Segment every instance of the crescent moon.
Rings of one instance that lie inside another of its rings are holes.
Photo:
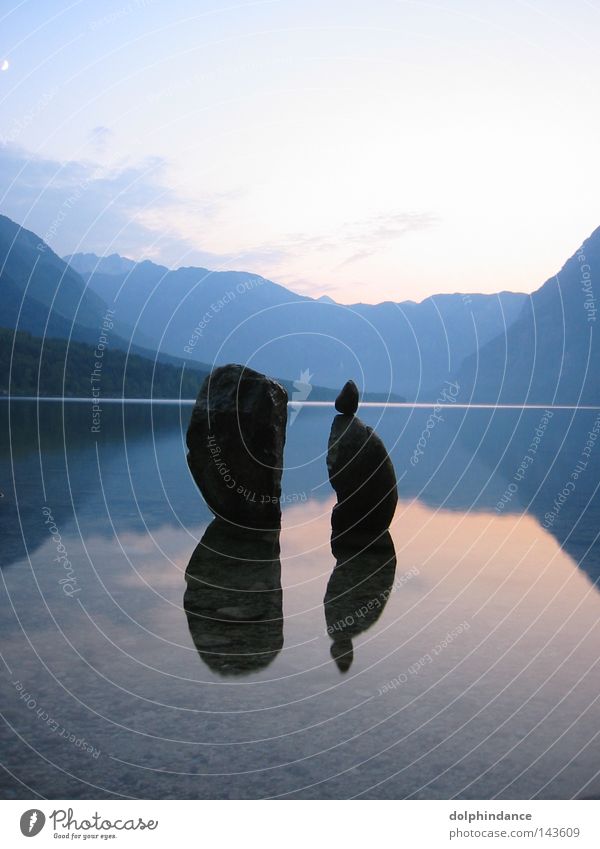
[[[4,59],[1,64],[1,66],[0,66],[2,71],[7,71],[9,67],[9,61],[6,59]]]

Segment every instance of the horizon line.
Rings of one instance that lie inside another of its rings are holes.
[[[587,411],[600,411],[600,405],[519,404],[463,403],[409,402],[387,402],[361,402],[358,407],[379,408],[403,408],[428,409],[433,408],[456,409],[506,409],[515,410],[530,409],[537,410],[541,409]],[[124,398],[112,397],[94,399],[82,396],[44,396],[0,395],[0,400],[9,401],[18,401],[92,403],[124,404],[145,403],[192,405],[196,403],[196,398],[158,398],[146,397],[142,398],[128,397]],[[286,406],[334,407],[335,401],[288,401]]]

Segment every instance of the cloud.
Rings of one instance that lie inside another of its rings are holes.
[[[305,256],[310,253],[322,255],[330,254],[333,259],[331,269],[338,269],[369,258],[378,252],[386,249],[408,233],[422,230],[436,225],[439,220],[437,216],[428,212],[409,212],[395,211],[390,213],[344,223],[338,228],[322,234],[289,234],[271,245],[259,245],[237,255],[238,259],[257,262],[261,267],[267,266],[280,267],[300,255]],[[304,290],[309,291],[312,285],[306,280],[294,278],[295,284],[301,283]],[[320,283],[318,291],[335,290],[337,286],[327,287]]]
[[[243,194],[238,190],[192,198],[183,196],[169,185],[168,162],[158,157],[108,168],[89,161],[60,162],[35,156],[12,144],[0,145],[0,207],[3,212],[41,237],[60,255],[89,251],[102,255],[116,252],[135,259],[150,259],[170,267],[196,265],[215,270],[230,269],[250,271],[270,276],[305,294],[337,293],[340,285],[330,285],[340,269],[351,266],[387,249],[409,233],[434,226],[438,219],[432,213],[395,211],[345,223],[326,232],[286,234],[268,243],[251,244],[238,251],[215,252],[207,249],[202,242],[202,233],[215,232]],[[99,125],[90,132],[90,140],[100,145],[110,144],[111,129]]]
[[[210,215],[215,205],[214,199],[207,199],[204,214],[197,204],[193,209],[169,187],[166,177],[167,163],[158,157],[131,164],[127,162],[116,168],[105,168],[88,161],[61,162],[34,156],[15,145],[0,146],[0,206],[2,212],[37,234],[61,255],[82,251],[92,251],[100,254],[117,252],[137,258],[178,259],[194,252],[201,257],[202,250],[168,226],[169,214],[175,210],[180,215]],[[105,132],[98,132],[97,137],[107,139]]]

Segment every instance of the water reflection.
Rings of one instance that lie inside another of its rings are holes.
[[[600,639],[600,596],[591,582],[600,574],[600,549],[596,541],[600,519],[600,439],[595,440],[595,411],[555,411],[544,430],[544,410],[445,410],[422,453],[415,454],[429,411],[367,408],[360,416],[382,436],[395,464],[401,499],[391,532],[398,559],[390,546],[330,546],[330,511],[335,499],[324,464],[331,409],[302,409],[288,435],[280,555],[278,535],[238,535],[214,522],[190,561],[183,614],[183,571],[211,518],[186,468],[184,435],[191,408],[142,405],[106,406],[100,435],[89,432],[89,405],[40,405],[39,435],[36,404],[14,404],[9,439],[0,403],[0,561],[4,591],[0,596],[1,652],[14,675],[0,679],[6,721],[0,735],[7,772],[0,781],[2,795],[72,798],[117,794],[156,798],[261,798],[273,796],[332,798],[556,798],[598,794],[598,646]],[[91,759],[24,706],[15,685],[22,683],[45,712],[102,752]],[[64,571],[43,515],[50,508],[82,593],[68,599],[59,583]],[[282,647],[281,585],[285,593],[285,652]]]
[[[211,670],[224,676],[245,675],[266,668],[274,659],[283,646],[283,623],[279,531],[260,531],[238,528],[220,519],[215,519],[209,526],[192,555],[186,571],[186,588],[184,602],[190,632],[199,655]]]
[[[48,538],[41,511],[47,504],[61,529],[76,525],[87,535],[113,536],[113,532],[149,533],[168,524],[176,529],[195,529],[212,518],[187,469],[184,435],[191,410],[190,406],[142,404],[106,405],[100,434],[91,433],[89,404],[0,402],[0,488],[5,497],[0,500],[0,534],[3,539],[1,568],[34,553]],[[483,512],[497,516],[530,513],[544,532],[553,537],[595,584],[600,578],[600,547],[596,538],[600,521],[600,440],[595,440],[600,428],[597,410],[553,410],[551,417],[541,409],[447,409],[423,451],[418,448],[430,411],[417,409],[365,408],[360,416],[381,435],[394,464],[401,498],[461,513]],[[281,505],[285,512],[298,503],[322,503],[332,495],[325,464],[331,409],[302,409],[287,440]]]
[[[333,537],[331,544],[332,553],[336,559],[336,565],[329,580],[324,600],[325,615],[328,633],[333,642],[330,650],[338,668],[344,674],[353,663],[354,653],[352,640],[370,627],[378,620],[386,605],[394,579],[396,564],[395,547],[388,531],[378,537],[369,539],[360,534],[345,536],[341,539]]]

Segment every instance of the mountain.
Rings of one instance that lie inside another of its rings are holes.
[[[518,318],[507,330],[481,346],[478,352],[466,359],[456,378],[472,400],[480,403],[597,404],[600,400],[600,342],[595,326],[597,319],[597,297],[600,293],[600,228],[598,228],[568,260],[557,275],[548,280],[526,300]]]
[[[44,395],[87,396],[91,394],[90,378],[98,360],[102,359],[101,380],[96,381],[103,397],[121,397],[194,398],[202,381],[211,368],[208,364],[162,350],[141,330],[132,328],[137,322],[136,312],[130,310],[126,319],[122,318],[122,302],[110,305],[88,286],[82,277],[37,236],[4,216],[0,216],[0,288],[3,298],[0,319],[0,395]],[[169,270],[150,263],[138,263],[113,255],[99,263],[94,255],[79,255],[74,262],[81,267],[108,268],[116,274],[100,274],[112,283],[121,279],[117,274],[145,272],[161,275]],[[333,401],[339,388],[325,388],[310,382],[312,375],[306,371],[289,380],[281,379],[292,400]],[[367,391],[363,401],[385,400],[387,396]],[[396,394],[390,400],[403,401],[403,397]],[[276,362],[270,374],[278,375]],[[109,291],[112,300],[117,291]],[[163,318],[168,316],[163,305]]]
[[[439,386],[459,369],[462,361],[518,317],[527,296],[506,291],[495,295],[438,295],[419,302],[341,305],[324,296],[316,300],[295,293],[259,275],[235,271],[217,272],[191,267],[171,270],[147,260],[125,270],[107,273],[107,269],[119,269],[118,259],[76,254],[69,259],[82,273],[91,290],[113,305],[121,319],[135,326],[134,342],[139,334],[154,339],[158,350],[174,356],[220,364],[246,361],[251,367],[295,381],[307,369],[321,386],[339,387],[350,377],[362,388],[381,393],[392,391],[413,400],[433,400]]]
[[[194,399],[211,368],[204,364],[191,364],[187,361],[171,357],[171,362],[157,361],[151,357],[109,348],[104,350],[100,362],[95,352],[95,346],[61,339],[35,337],[27,332],[8,330],[0,327],[0,396],[80,397],[92,399],[92,389],[98,390],[98,398],[119,398]],[[281,380],[291,400],[334,401],[338,390],[305,384],[298,386],[290,381]],[[374,402],[386,399],[374,393],[366,393],[362,400]],[[402,401],[401,396],[392,396],[392,401]]]
[[[105,349],[100,361],[95,355],[95,346],[61,339],[34,337],[26,332],[0,329],[0,395],[39,397],[82,397],[92,399],[92,390],[96,388],[98,404],[105,398],[152,398],[161,399],[194,398],[208,371],[208,367],[184,368],[183,361],[180,365],[163,363],[137,354],[127,355],[122,349]]]
[[[101,297],[87,287],[81,277],[59,257],[37,235],[23,228],[5,216],[0,216],[0,290],[2,294],[2,311],[0,322],[3,327],[27,331],[35,335],[56,338],[68,338],[93,344],[97,342],[106,316],[107,305]],[[125,348],[132,329],[116,315],[111,320],[114,344]],[[140,334],[140,344],[149,343]]]
[[[36,234],[23,228],[6,216],[0,215],[0,292],[2,296],[2,308],[0,314],[0,328],[17,334],[19,341],[17,354],[23,358],[15,360],[15,367],[24,366],[32,354],[32,343],[41,351],[41,341],[48,347],[48,340],[66,340],[91,346],[91,354],[100,341],[108,348],[146,358],[151,369],[155,360],[182,370],[187,361],[167,354],[156,355],[153,341],[142,333],[136,333],[136,342],[132,344],[133,328],[119,317],[100,296],[91,290],[79,274],[52,251],[50,247]],[[16,394],[24,394],[31,381],[12,372],[11,384]],[[8,384],[8,373],[3,371],[2,394],[6,391]],[[197,363],[196,367],[205,373],[210,369],[207,365]],[[29,333],[34,342],[24,343]],[[6,333],[2,342],[6,351]],[[74,389],[66,394],[76,394]]]
[[[92,253],[79,253],[63,257],[63,260],[79,273],[85,273],[96,272],[110,274],[125,274],[132,270],[137,263],[133,260],[122,257],[115,253],[109,255],[105,257],[98,257]]]

